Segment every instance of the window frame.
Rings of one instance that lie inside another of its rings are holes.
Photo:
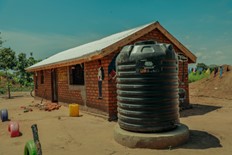
[[[68,77],[69,83],[69,85],[72,86],[84,86],[85,84],[85,74],[84,67],[84,63],[80,64],[73,65],[68,67],[69,79]]]

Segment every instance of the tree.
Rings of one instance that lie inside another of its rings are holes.
[[[17,70],[17,74],[19,78],[19,83],[24,86],[28,86],[33,82],[32,73],[26,72],[26,70],[25,69],[30,66],[34,64],[39,61],[34,59],[33,54],[34,53],[30,53],[30,58],[29,56],[28,60],[25,53],[20,53],[19,55],[18,53],[18,58],[16,67],[15,69]]]
[[[16,65],[16,59],[15,52],[10,48],[3,48],[1,49],[0,50],[0,69],[4,70],[6,74],[7,78],[7,84],[8,94],[8,98],[11,98],[10,89],[11,81],[10,83],[10,78],[11,78],[8,73],[10,71],[8,70],[13,70]]]
[[[11,97],[10,94],[10,87],[12,80],[13,74],[9,74],[12,73],[8,71],[13,71],[14,75],[16,74],[18,76],[15,76],[17,81],[22,85],[20,86],[31,86],[33,83],[32,73],[26,72],[25,69],[26,68],[40,61],[34,59],[32,51],[28,59],[25,53],[22,53],[18,54],[18,56],[16,59],[15,52],[9,48],[6,48],[2,47],[3,42],[1,36],[0,37],[0,70],[4,70],[7,80],[8,96]]]
[[[3,42],[1,36],[0,37],[0,48],[2,46]],[[1,35],[1,31],[0,33]]]
[[[196,67],[197,65],[197,70],[202,69],[203,70],[207,70],[208,68],[208,66],[206,64],[202,63],[197,63]]]
[[[21,85],[25,85],[25,80],[27,75],[26,74],[25,69],[27,66],[27,60],[26,55],[25,53],[21,53],[18,55],[18,59],[17,64],[15,69],[17,70],[17,75],[19,80],[18,80]]]

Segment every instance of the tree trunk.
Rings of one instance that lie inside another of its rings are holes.
[[[11,97],[10,89],[10,85],[9,81],[8,72],[6,70],[7,81],[7,85],[8,95],[8,99],[12,98]]]

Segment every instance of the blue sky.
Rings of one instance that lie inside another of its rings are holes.
[[[0,0],[0,27],[1,37],[7,42],[3,43],[5,47],[11,47],[16,53],[23,52],[28,53],[33,52],[35,58],[39,59],[43,59],[61,51],[86,43],[93,41],[112,34],[149,23],[157,21],[163,26],[198,57],[198,62],[203,62],[207,64],[232,64],[232,1],[228,0],[161,0]]]

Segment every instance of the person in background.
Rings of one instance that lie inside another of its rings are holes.
[[[230,71],[229,66],[227,66],[227,70],[225,71],[229,72]]]
[[[194,67],[193,72],[196,73],[196,68],[195,69]]]
[[[202,74],[203,68],[199,68],[198,71],[200,76]]]
[[[188,74],[189,74],[193,71],[192,70],[190,67],[188,70]]]
[[[215,78],[218,71],[218,67],[215,67],[214,70],[214,78]]]
[[[220,78],[222,78],[223,70],[223,66],[221,65],[219,69],[220,73]]]
[[[210,77],[210,69],[209,67],[206,71],[207,78],[209,79]]]
[[[113,68],[109,74],[109,80],[114,80],[116,77],[116,72]]]
[[[116,65],[116,59],[119,53],[115,54],[115,55],[110,63],[108,67],[109,80],[112,81],[116,82],[116,68],[115,63]]]

